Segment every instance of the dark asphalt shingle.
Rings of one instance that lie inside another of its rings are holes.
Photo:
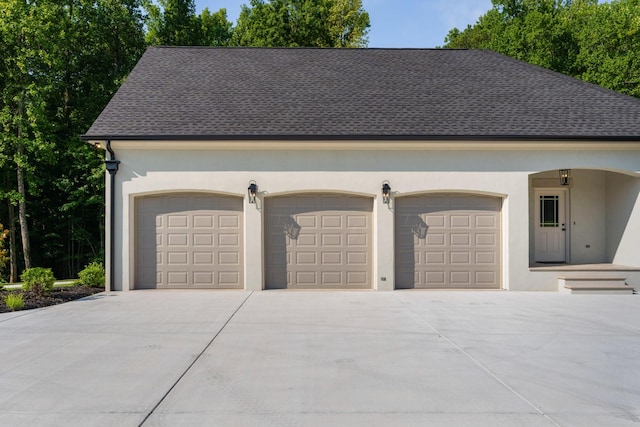
[[[363,138],[464,138],[611,138],[640,139],[640,100],[611,91],[488,51],[420,49],[321,49],[152,47],[148,49],[128,78],[84,137],[88,139],[153,139],[174,137],[178,139]]]

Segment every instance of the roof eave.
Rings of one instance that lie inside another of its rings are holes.
[[[640,135],[570,135],[566,136],[560,135],[378,135],[374,134],[368,135],[363,134],[353,135],[319,135],[297,134],[269,135],[133,135],[97,135],[85,134],[80,137],[86,141],[217,141],[365,141],[369,140],[374,141],[477,141],[481,142],[488,141],[580,141],[605,142],[609,141],[632,142],[640,142]]]

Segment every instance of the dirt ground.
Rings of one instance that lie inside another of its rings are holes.
[[[55,288],[43,297],[38,296],[32,292],[28,292],[17,289],[4,290],[0,290],[0,313],[10,312],[5,303],[5,297],[11,293],[22,293],[25,307],[21,310],[26,310],[59,304],[85,297],[104,291],[104,288],[98,288],[75,285],[75,286]]]

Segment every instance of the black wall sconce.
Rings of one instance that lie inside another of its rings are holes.
[[[382,190],[383,203],[385,204],[389,204],[390,200],[391,189],[390,185],[388,181],[384,181],[382,187],[381,192]]]
[[[569,185],[569,180],[571,172],[570,169],[560,169],[559,172],[560,185],[564,186]]]
[[[256,196],[258,189],[258,187],[255,181],[250,181],[250,183],[248,189],[248,200],[250,204],[255,204],[256,202]]]

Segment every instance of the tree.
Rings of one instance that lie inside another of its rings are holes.
[[[579,52],[576,56],[576,76],[584,80],[627,94],[640,98],[640,58],[638,54],[640,50],[640,0],[619,0],[614,2],[596,5],[584,2],[574,5],[570,18],[573,25],[575,36],[580,47]]]
[[[293,47],[311,46],[322,47],[366,47],[369,24],[369,14],[363,9],[361,0],[272,0],[268,2],[261,0],[251,0],[251,7],[243,6],[231,40],[232,45],[247,46]]]
[[[32,209],[34,226],[44,231],[33,238],[38,245],[39,264],[53,267],[59,277],[71,277],[89,262],[102,259],[102,244],[104,229],[104,169],[102,154],[80,139],[79,135],[85,132],[101,111],[140,57],[146,47],[139,0],[67,0],[63,5],[57,20],[61,33],[52,49],[52,56],[49,74],[52,89],[47,100],[47,115],[49,122],[55,125],[48,133],[48,138],[55,143],[55,164],[67,166],[49,168],[50,172],[40,170],[40,174],[47,177]]]
[[[49,50],[44,47],[54,39],[50,26],[40,24],[50,22],[56,11],[56,6],[49,3],[38,4],[21,0],[3,0],[0,4],[0,41],[3,54],[0,60],[0,79],[1,83],[0,114],[2,162],[9,168],[15,170],[15,180],[6,179],[5,183],[15,183],[16,189],[5,187],[2,192],[3,198],[9,199],[11,203],[17,203],[24,264],[26,268],[31,267],[30,237],[27,210],[28,180],[34,189],[38,186],[35,164],[38,160],[50,158],[52,146],[43,133],[49,126],[45,112],[45,98],[50,87],[47,83],[46,69],[50,59]]]
[[[205,8],[199,17],[201,39],[200,44],[204,46],[228,46],[231,40],[233,30],[232,29],[232,24],[229,20],[228,22],[226,9],[221,9],[214,13],[211,13],[208,8]]]
[[[461,31],[454,27],[445,38],[445,48],[478,48],[489,49],[622,92],[640,97],[640,60],[636,53],[640,48],[640,0],[615,0],[610,3],[598,4],[597,0],[493,0],[493,7],[474,24]]]
[[[86,131],[136,62],[145,47],[140,0],[68,0],[57,2],[50,1],[0,0],[0,44],[3,54],[0,58],[0,165],[4,172],[0,178],[0,199],[5,200],[0,206],[0,219],[10,230],[11,277],[17,277],[16,252],[22,250],[24,261],[21,268],[28,268],[31,264],[48,265],[54,268],[60,276],[71,277],[87,263],[101,258],[104,204],[103,199],[104,166],[100,154],[79,139],[79,135]],[[21,249],[13,243],[14,206],[17,206],[22,242]],[[31,254],[29,244],[38,249]]]
[[[221,9],[212,14],[206,7],[198,17],[195,13],[195,4],[193,0],[159,0],[157,5],[151,0],[144,0],[144,7],[148,14],[146,22],[147,28],[146,40],[149,45],[190,46],[225,46],[229,44],[232,32],[232,24],[227,18],[226,9]]]
[[[200,32],[199,23],[195,13],[195,4],[194,0],[159,0],[157,5],[150,0],[145,0],[143,4],[148,14],[146,40],[149,45],[191,46],[200,44]]]

